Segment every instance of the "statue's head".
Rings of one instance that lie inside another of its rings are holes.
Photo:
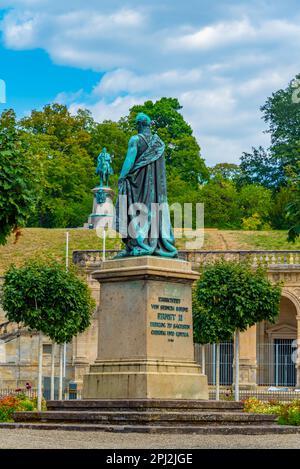
[[[135,120],[138,130],[141,130],[147,127],[150,127],[151,123],[151,120],[149,116],[144,113],[140,112],[141,113],[138,113]]]
[[[106,147],[104,147],[103,146],[102,153],[106,153]]]

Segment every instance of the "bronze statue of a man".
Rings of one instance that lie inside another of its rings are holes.
[[[100,153],[97,159],[97,163],[96,174],[100,176],[100,187],[107,186],[108,186],[109,182],[109,176],[113,174],[113,170],[111,165],[112,161],[112,159],[111,155],[107,152],[105,146]]]
[[[139,113],[136,118],[138,134],[130,138],[126,157],[121,172],[119,180],[119,195],[116,210],[116,229],[121,233],[125,248],[117,257],[153,255],[172,258],[177,257],[177,250],[174,244],[174,236],[170,221],[170,216],[167,198],[166,176],[164,152],[166,146],[156,133],[152,134],[150,128],[151,120],[145,113]]]

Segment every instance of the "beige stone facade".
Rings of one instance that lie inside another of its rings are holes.
[[[271,280],[283,282],[283,290],[279,317],[276,324],[260,323],[241,334],[240,348],[241,386],[247,388],[253,388],[259,385],[263,386],[279,384],[284,385],[283,374],[287,368],[283,363],[276,364],[276,348],[281,342],[291,344],[296,339],[300,341],[300,253],[295,251],[287,252],[261,252],[251,253],[254,264],[261,260],[265,261],[268,265],[269,276]],[[16,324],[7,324],[4,313],[0,311],[0,388],[11,388],[23,386],[28,381],[35,385],[37,373],[37,349],[38,337],[23,329],[19,329]],[[89,372],[90,365],[97,359],[98,351],[98,314],[100,290],[100,284],[92,275],[93,271],[101,269],[102,263],[100,251],[81,251],[74,254],[74,260],[85,271],[86,277],[97,303],[91,326],[86,332],[74,339],[73,343],[67,345],[66,362],[66,381],[73,380],[77,382],[80,390],[82,388],[83,376]],[[248,254],[244,252],[202,252],[193,251],[180,254],[192,263],[193,270],[197,270],[200,263],[212,258],[222,255],[228,258],[239,258]],[[44,377],[50,378],[50,363],[51,357],[49,340],[44,337]],[[300,387],[300,361],[296,353],[295,362],[295,386]],[[57,352],[56,369],[56,376],[58,376],[59,370]],[[291,370],[294,365],[289,365]]]

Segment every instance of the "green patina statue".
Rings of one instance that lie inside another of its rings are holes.
[[[177,250],[174,244],[174,237],[171,225],[167,196],[166,176],[164,152],[165,144],[156,133],[152,134],[150,128],[151,120],[145,113],[139,113],[136,118],[138,134],[130,138],[127,153],[119,179],[119,195],[116,208],[116,229],[121,235],[126,248],[120,252],[117,257],[153,255],[172,258],[177,257]]]
[[[105,147],[104,147],[99,155],[97,159],[97,163],[96,174],[100,176],[100,187],[107,186],[108,186],[109,181],[109,177],[113,174],[113,170],[111,165],[112,161],[112,159],[111,155],[107,152]]]

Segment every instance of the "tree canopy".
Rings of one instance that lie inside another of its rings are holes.
[[[236,330],[243,331],[249,327],[263,320],[274,322],[279,312],[279,306],[281,294],[281,286],[271,284],[267,277],[266,271],[261,267],[255,269],[246,262],[226,261],[222,259],[214,263],[205,265],[200,278],[196,283],[193,293],[193,306],[194,338],[197,343],[216,343],[231,339]]]
[[[13,110],[8,110],[3,112],[0,118],[0,244],[4,244],[12,231],[25,224],[35,203],[36,185],[36,178],[33,169],[32,163],[27,156],[25,143],[21,138],[21,133],[17,126],[16,116]]]
[[[91,139],[90,133],[94,127],[93,121],[88,111],[79,110],[75,116],[71,115],[66,106],[55,104],[45,106],[42,111],[32,111],[31,115],[21,120],[19,124],[23,132],[23,139],[28,145],[28,153],[35,165],[35,173],[39,180],[39,187],[38,198],[35,208],[32,212],[29,224],[33,226],[54,227],[74,227],[83,225],[91,208],[91,186],[96,182],[94,162],[87,149]]]
[[[2,306],[9,321],[23,324],[33,330],[40,331],[54,341],[60,344],[71,341],[74,336],[83,331],[90,325],[91,315],[94,305],[88,285],[72,272],[66,272],[62,266],[54,262],[43,264],[37,261],[30,261],[20,267],[11,266],[5,275],[1,300]]]
[[[290,171],[299,171],[298,163],[300,158],[300,109],[299,102],[293,99],[295,88],[293,79],[285,89],[281,89],[273,93],[261,107],[263,118],[267,126],[266,133],[270,134],[271,142],[270,148],[266,150],[261,147],[253,149],[252,153],[244,153],[241,159],[241,168],[247,182],[258,183],[270,188],[276,189],[287,184],[290,178]],[[299,82],[300,74],[295,79]]]
[[[291,182],[291,193],[293,194],[292,199],[287,205],[286,210],[287,208],[287,217],[289,222],[290,222],[289,226],[288,237],[289,241],[294,242],[300,235],[300,175],[295,176]],[[300,167],[300,162],[299,165]]]

